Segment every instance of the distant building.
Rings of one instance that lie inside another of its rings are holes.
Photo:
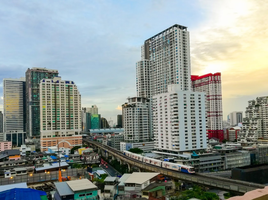
[[[3,114],[1,110],[0,113],[0,134],[3,133]]]
[[[138,148],[144,151],[145,152],[151,152],[154,148],[154,142],[152,141],[148,142],[140,142],[134,143],[120,142],[120,151],[123,151],[128,150],[134,148]]]
[[[122,121],[122,115],[117,115],[117,124],[116,128],[123,128]]]
[[[229,122],[231,126],[236,126],[240,123],[242,123],[243,119],[243,113],[242,111],[238,112],[237,111],[230,113],[228,116],[228,122]]]
[[[91,113],[85,111],[87,110],[83,108],[81,112],[82,129],[83,132],[89,132],[89,129],[91,129]]]
[[[205,75],[199,76],[193,75],[191,76],[192,84],[193,91],[200,92],[205,92],[206,96],[206,106],[207,128],[208,139],[215,137],[220,139],[221,142],[224,138],[224,135],[222,121],[223,120],[222,115],[222,96],[221,77],[221,73],[217,73],[213,74],[211,73]]]
[[[23,136],[25,132],[25,125],[26,121],[25,112],[25,78],[22,78],[18,79],[4,79],[3,82],[4,103],[3,108],[4,106],[4,140],[7,141],[12,141],[13,146],[19,146],[24,143],[24,139],[25,139]],[[20,134],[17,133],[22,133]]]
[[[113,148],[118,149],[116,150],[120,150],[120,142],[123,142],[124,140],[124,134],[120,133],[122,134],[111,134],[111,135],[108,140],[107,144]]]
[[[92,114],[90,115],[91,119],[91,129],[100,129],[101,127],[101,115],[99,114]]]
[[[263,96],[265,97],[257,97],[256,100],[252,100],[248,101],[248,107],[246,107],[245,116],[245,118],[243,118],[242,129],[239,134],[238,139],[240,141],[246,142],[247,141],[256,142],[258,138],[261,138],[268,139],[268,96]]]
[[[110,126],[106,118],[102,117],[101,120],[101,129],[111,128],[110,127]]]
[[[40,97],[41,99],[39,88],[40,81],[43,79],[52,79],[57,76],[58,76],[58,70],[42,68],[34,68],[36,67],[32,68],[32,69],[28,68],[25,74],[26,74],[26,118],[27,116],[26,125],[26,131],[28,136],[40,138],[40,122],[40,110]]]
[[[0,141],[0,152],[7,150],[12,149],[12,145],[11,141]]]
[[[129,96],[128,101],[128,102],[122,105],[123,120],[123,124],[125,137],[125,141],[129,143],[134,142],[132,143],[141,142],[146,142],[150,140],[151,131],[150,128],[150,117],[149,113],[150,107],[149,99],[142,97],[134,97],[130,98]]]
[[[82,146],[81,123],[81,96],[79,92],[77,87],[73,81],[61,80],[61,77],[56,77],[52,79],[42,79],[39,86],[40,88],[40,115],[41,141],[40,139],[41,147],[41,151],[46,151],[48,147],[57,146],[67,148],[71,148],[75,146]]]
[[[87,107],[86,110],[88,112],[92,114],[92,115],[99,114],[98,111],[98,107],[95,105],[90,106],[92,107]]]
[[[241,128],[239,127],[233,127],[231,128],[230,128],[226,130],[227,134],[227,138],[225,138],[229,141],[235,141],[236,139],[236,142],[239,134],[239,132]]]
[[[172,152],[179,152],[206,149],[207,147],[206,120],[205,99],[205,95],[203,92],[181,91],[178,84],[168,85],[168,91],[169,92],[153,96],[152,102],[153,106],[153,120],[155,149],[160,150]]]

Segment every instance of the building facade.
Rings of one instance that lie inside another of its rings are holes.
[[[155,146],[156,150],[179,152],[192,150],[207,149],[206,121],[205,100],[205,95],[203,92],[181,91],[180,85],[175,84],[167,86],[169,89],[167,93],[160,94],[153,97],[153,127]]]
[[[3,114],[1,110],[0,113],[0,133],[3,133]]]
[[[77,88],[77,87],[73,81],[64,81],[59,77],[55,77],[52,79],[42,79],[40,83],[40,117],[41,139],[41,151],[47,150],[48,147],[55,146],[59,144],[59,147],[72,148],[73,146],[77,146],[82,145],[81,124],[81,96]]]
[[[250,100],[248,103],[248,107],[246,107],[245,116],[245,118],[243,118],[243,125],[242,129],[239,133],[238,137],[238,141],[244,142],[249,141],[256,142],[258,138],[267,139],[268,139],[268,96],[263,96],[265,97],[257,97],[256,100]]]
[[[123,128],[122,121],[122,115],[117,115],[117,127],[115,128]]]
[[[136,63],[136,84],[137,96],[139,97],[143,97],[148,98],[151,96],[150,87],[151,89],[150,82],[151,84],[150,77],[150,68],[151,62],[148,60],[143,60]]]
[[[22,78],[18,79],[4,79],[3,82],[4,103],[3,107],[4,111],[3,119],[4,129],[4,140],[12,141],[14,146],[18,144],[18,140],[16,139],[19,137],[12,136],[12,140],[9,136],[9,135],[13,135],[13,133],[19,133],[24,134],[25,132],[25,125],[26,121],[25,110],[25,78]],[[24,144],[24,140],[20,142],[19,143],[20,144]]]
[[[58,76],[58,70],[42,68],[31,68],[33,69],[28,68],[26,72],[26,122],[26,131],[28,136],[31,137],[40,138],[40,96],[39,85],[41,80],[45,78],[46,79],[52,79],[57,76]]]
[[[171,27],[161,32],[146,40],[143,45],[141,55],[142,61],[137,63],[137,95],[139,96],[150,97],[157,94],[166,93],[168,90],[168,85],[175,84],[179,85],[180,90],[190,90],[191,86],[190,73],[191,75],[190,58],[189,33],[187,27],[176,24]]]
[[[151,133],[150,132],[150,119],[149,112],[150,106],[149,99],[141,97],[131,97],[133,98],[128,98],[128,103],[123,104],[122,106],[123,120],[123,124],[125,137],[125,141],[130,143],[133,142],[142,142],[149,141]]]
[[[7,150],[12,149],[12,145],[11,141],[0,141],[0,152]]]
[[[239,124],[237,123],[242,123],[243,117],[243,112],[241,111],[238,112],[236,111],[231,113],[228,115],[228,122],[229,122],[231,126],[236,126]]]
[[[206,94],[206,108],[207,114],[206,112],[207,120],[207,130],[208,138],[218,138],[221,142],[224,138],[224,135],[222,121],[223,121],[222,114],[222,100],[221,73],[217,73],[213,74],[210,74],[212,73],[200,76],[196,76],[196,75],[191,76],[192,84],[193,91],[201,92],[205,92]]]

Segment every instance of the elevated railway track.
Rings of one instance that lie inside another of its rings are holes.
[[[214,176],[210,176],[203,174],[198,173],[194,174],[187,174],[163,168],[153,165],[142,162],[131,158],[124,155],[122,152],[103,144],[86,139],[83,139],[83,142],[94,146],[103,150],[109,154],[124,162],[142,169],[145,169],[151,171],[158,172],[164,175],[175,178],[181,180],[190,182],[198,184],[221,189],[235,192],[239,193],[243,193],[257,189],[261,189],[265,187],[265,185],[248,182],[219,177]]]

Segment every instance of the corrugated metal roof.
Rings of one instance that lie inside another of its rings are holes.
[[[106,177],[104,181],[105,182],[112,182],[118,179],[116,178],[118,177]]]
[[[119,179],[119,184],[117,185],[121,186],[124,186],[125,181],[132,175],[130,174],[124,173],[126,174],[122,174],[124,175]]]
[[[28,188],[27,185],[27,183],[25,182],[21,183],[19,183],[6,185],[0,186],[0,192],[16,188]]]
[[[130,177],[124,182],[127,183],[133,183],[140,184],[144,183],[144,182],[149,180],[154,177],[158,175],[160,173],[143,173],[136,172],[132,173]]]
[[[75,194],[74,193],[71,189],[66,182],[57,182],[55,183],[54,183],[58,192],[60,196],[71,195]]]
[[[96,186],[91,182],[87,179],[83,179],[81,180],[70,181],[68,182],[67,183],[71,189],[71,190],[75,192],[76,191],[86,190],[93,189],[97,189],[97,186]]]
[[[36,167],[36,171],[45,170],[56,168],[58,168],[59,167],[59,163],[54,163],[50,166],[43,167],[37,168]],[[61,162],[60,165],[60,167],[63,167],[69,166],[69,164],[65,162]]]

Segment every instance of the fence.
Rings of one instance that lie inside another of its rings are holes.
[[[0,178],[0,185],[4,185],[17,183],[26,182],[29,184],[30,183],[36,183],[50,181],[54,181],[58,180],[58,171],[53,171],[49,173],[41,173],[29,175],[25,175],[17,176],[10,178]],[[73,176],[77,176],[78,174],[83,175],[86,169],[67,169],[64,171],[62,171],[62,177]]]

